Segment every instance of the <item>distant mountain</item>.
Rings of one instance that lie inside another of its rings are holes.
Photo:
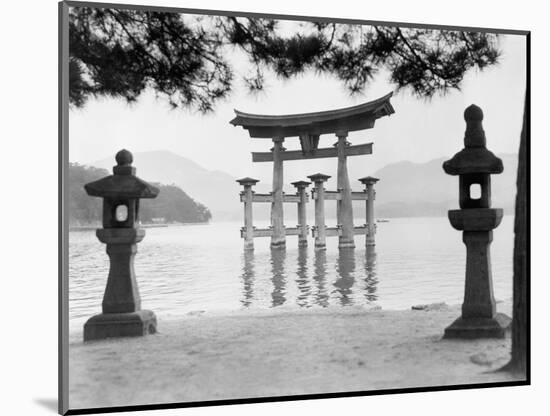
[[[376,208],[377,216],[395,217],[400,216],[423,216],[446,215],[447,209],[458,208],[458,178],[444,173],[442,163],[449,158],[440,158],[424,163],[414,163],[406,161],[390,164],[375,172],[373,176],[381,179],[376,186]],[[504,208],[506,213],[513,213],[516,191],[515,186],[517,170],[517,154],[501,154],[497,156],[503,160],[504,172],[498,175],[492,175],[492,207]]]
[[[134,164],[137,168],[137,175],[150,182],[158,182],[166,184],[174,184],[183,189],[191,198],[207,207],[212,214],[213,220],[236,220],[242,218],[242,208],[239,198],[240,186],[231,175],[217,170],[211,171],[206,169],[189,159],[171,152],[162,151],[139,152],[133,153],[134,159]],[[111,170],[115,160],[111,157],[93,163],[90,165]]]
[[[425,163],[415,163],[406,161],[390,164],[375,172],[373,176],[381,179],[376,186],[376,217],[437,216],[445,216],[448,209],[458,208],[458,179],[443,173],[442,164],[449,157],[432,160]],[[136,152],[134,158],[139,176],[149,181],[176,185],[183,189],[191,198],[209,208],[214,221],[227,220],[242,220],[242,205],[238,196],[241,188],[230,174],[218,170],[212,171],[204,168],[191,160],[168,151]],[[515,193],[515,180],[517,168],[517,154],[500,154],[504,165],[504,172],[499,175],[492,175],[492,199],[494,207],[504,208],[507,213],[513,213]],[[264,222],[269,220],[269,204],[258,204],[254,209],[254,217]],[[294,226],[296,208],[285,205],[285,214],[289,226]],[[355,191],[362,189],[355,183],[357,178],[364,176],[364,171],[356,172],[350,169],[349,175]],[[114,163],[112,157],[91,164],[97,167],[111,169]],[[354,201],[354,211],[360,216],[364,214],[364,203]],[[327,217],[333,217],[335,213],[335,205],[327,202],[326,211]],[[269,192],[268,185],[260,184],[255,188],[255,192]],[[313,213],[313,203],[309,203],[308,212]]]

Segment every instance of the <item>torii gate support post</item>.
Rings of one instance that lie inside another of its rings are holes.
[[[347,159],[346,148],[351,144],[346,140],[348,132],[337,132],[338,141],[336,144],[338,156],[337,181],[337,188],[341,195],[341,199],[337,201],[337,216],[338,224],[341,228],[341,233],[339,236],[339,248],[355,248],[354,239],[353,208],[352,207],[352,192],[349,180],[347,165]]]
[[[326,227],[325,223],[324,196],[324,187],[323,183],[327,181],[331,176],[318,173],[307,177],[315,183],[314,193],[315,205],[315,227],[314,231],[315,241],[315,249],[320,250],[326,249]]]
[[[503,338],[511,322],[510,318],[503,314],[497,313],[493,292],[490,253],[490,247],[493,237],[492,230],[500,224],[503,213],[502,209],[491,208],[491,186],[490,174],[500,174],[503,170],[502,161],[486,148],[486,137],[482,126],[483,114],[482,109],[472,104],[463,113],[467,125],[464,140],[465,148],[443,164],[443,169],[447,174],[459,176],[459,209],[449,211],[449,220],[454,228],[463,232],[463,240],[467,250],[464,301],[462,305],[462,315],[445,330],[444,338]],[[478,195],[472,191],[477,188]]]
[[[241,228],[241,235],[244,240],[244,250],[254,250],[254,235],[252,201],[253,203],[253,195],[252,186],[253,186],[260,181],[252,178],[247,177],[235,181],[237,182],[245,188],[240,194],[241,200],[244,204],[244,227]]]
[[[284,178],[283,173],[283,160],[282,153],[286,150],[283,146],[284,139],[282,136],[273,138],[274,147],[272,148],[273,156],[273,200],[271,208],[271,224],[273,232],[271,238],[271,248],[284,248],[286,244],[285,228],[284,223],[283,198],[283,182]]]
[[[299,181],[295,182],[292,182],[292,185],[296,187],[298,196],[299,196],[300,200],[297,205],[298,223],[298,227],[300,228],[300,232],[298,238],[298,243],[299,247],[307,247],[308,243],[307,241],[308,235],[307,217],[306,210],[306,205],[308,201],[306,189],[311,183],[306,181]]]
[[[365,177],[358,180],[365,185],[365,192],[367,193],[366,208],[366,224],[367,230],[365,243],[367,247],[376,245],[375,244],[376,225],[374,215],[374,202],[376,193],[374,189],[374,184],[380,180],[378,178],[370,177]]]

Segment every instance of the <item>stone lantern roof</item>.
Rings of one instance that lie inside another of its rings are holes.
[[[113,175],[108,176],[93,182],[83,185],[88,195],[97,197],[123,199],[150,198],[155,198],[159,192],[158,188],[150,184],[135,176],[135,167],[132,167],[133,158],[132,153],[124,149],[117,153],[116,157],[117,165],[113,167]]]
[[[485,174],[498,174],[503,172],[503,161],[486,148],[486,140],[484,131],[482,126],[483,114],[482,109],[472,104],[464,111],[464,118],[467,125],[464,139],[465,147],[461,151],[457,153],[449,160],[443,163],[443,168],[446,173],[450,175],[455,175],[474,174],[478,173]]]

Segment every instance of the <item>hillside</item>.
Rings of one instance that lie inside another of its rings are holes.
[[[189,223],[194,222],[207,222],[211,217],[209,210],[203,205],[196,202],[181,189],[174,185],[165,185],[154,183],[160,190],[159,195],[154,199],[145,199],[140,202],[140,220],[144,223],[150,223],[155,218],[163,218],[165,222]],[[101,178],[111,173],[105,169],[70,163],[69,168],[68,192],[69,208],[69,222],[71,226],[95,225],[101,222],[102,210],[102,199],[88,196],[84,189],[84,184]]]
[[[374,173],[374,177],[381,178],[376,187],[377,197],[376,207],[378,216],[388,217],[405,216],[421,216],[446,215],[447,209],[458,208],[458,178],[447,175],[443,172],[442,163],[449,158],[440,158],[424,163],[414,163],[406,161],[388,165]],[[517,155],[511,154],[500,154],[499,157],[503,160],[504,172],[499,175],[492,175],[492,203],[494,207],[504,208],[506,213],[512,213],[514,205],[516,191],[515,186],[517,170]]]
[[[174,184],[181,188],[196,201],[209,207],[214,220],[237,220],[242,218],[242,207],[238,196],[241,188],[235,181],[235,178],[228,174],[220,171],[211,171],[206,169],[189,159],[168,151],[153,151],[149,152],[137,152],[133,153],[138,176],[150,181],[168,184]],[[92,165],[101,168],[111,169],[114,159],[110,157],[93,163]]]
[[[377,217],[445,216],[448,209],[458,207],[458,178],[444,174],[441,163],[448,158],[440,158],[423,163],[415,163],[406,161],[390,164],[370,175],[381,178],[376,187],[377,194],[376,213]],[[168,151],[134,152],[135,164],[138,168],[138,175],[149,181],[174,184],[181,188],[196,201],[208,206],[215,221],[232,220],[242,220],[242,206],[238,197],[241,187],[235,182],[236,178],[225,172],[208,170],[189,159]],[[503,173],[492,177],[492,196],[493,206],[504,208],[506,213],[512,213],[514,204],[517,163],[517,154],[500,154],[505,168]],[[264,223],[269,221],[269,204],[259,204],[254,207],[254,218]],[[356,179],[365,175],[364,171],[355,171],[351,168],[349,174],[354,190],[358,191],[363,189]],[[294,224],[296,207],[285,206],[285,215],[288,224]],[[112,157],[93,163],[94,166],[111,169],[113,162]],[[269,192],[269,181],[264,181],[255,188],[255,192]],[[327,218],[335,217],[335,205],[327,202],[326,211]],[[364,211],[364,204],[358,201],[353,204],[359,217]],[[308,205],[308,215],[313,216],[313,202]],[[292,187],[286,186],[290,192]]]

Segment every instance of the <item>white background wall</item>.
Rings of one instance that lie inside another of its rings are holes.
[[[52,406],[57,394],[57,6],[53,0],[8,1],[2,4],[0,79],[0,117],[2,198],[0,204],[1,232],[0,303],[2,310],[2,334],[0,338],[0,375],[2,383],[0,413],[8,415],[32,415],[53,414]],[[543,414],[548,407],[549,334],[548,313],[549,277],[544,261],[546,252],[544,237],[548,234],[547,203],[549,138],[547,133],[548,73],[549,63],[547,46],[550,40],[545,3],[541,1],[492,1],[466,0],[451,2],[423,0],[361,1],[279,0],[271,2],[252,0],[186,0],[140,0],[141,3],[170,6],[396,21],[532,30],[532,95],[533,99],[532,162],[532,380],[533,386],[523,387],[368,397],[147,412],[151,415],[229,415],[322,414],[436,415],[493,414],[498,415]]]

